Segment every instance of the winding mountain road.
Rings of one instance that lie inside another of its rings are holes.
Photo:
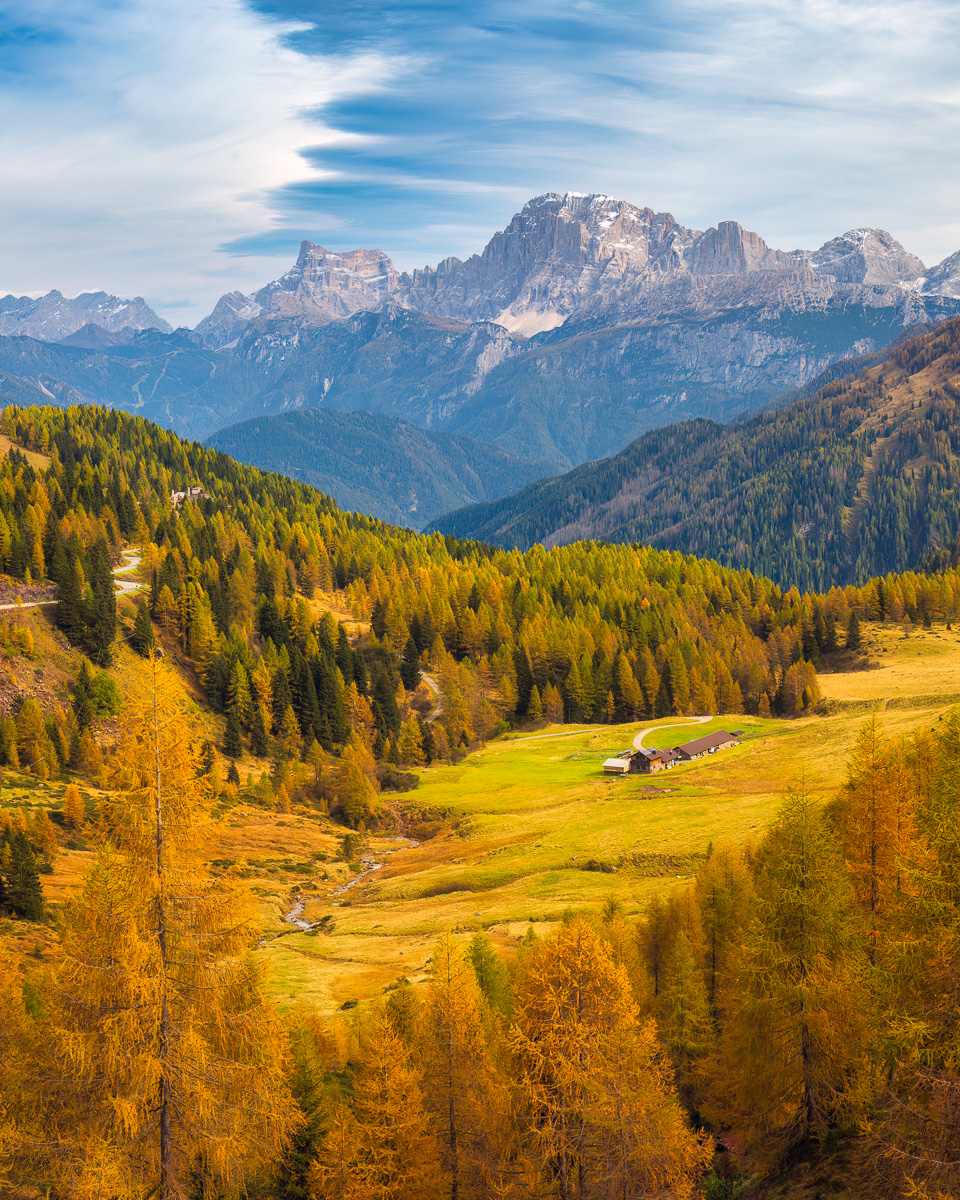
[[[137,570],[141,562],[141,555],[137,552],[125,552],[125,557],[128,561],[112,571],[114,578]],[[55,605],[57,603],[56,599],[34,601],[0,605],[0,611],[8,611],[12,610]],[[142,589],[144,585],[137,580],[125,580],[117,578],[116,590],[118,595],[128,594]]]
[[[656,731],[679,727],[688,727],[692,724],[702,724],[713,720],[711,715],[692,717],[681,723],[674,723],[667,725],[656,725],[648,727],[640,731],[633,739],[633,747],[638,750],[643,749],[642,741],[647,735]]]

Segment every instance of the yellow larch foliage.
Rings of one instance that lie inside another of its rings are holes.
[[[64,909],[61,958],[40,999],[46,1017],[35,1043],[36,1119],[47,1146],[47,1170],[59,1188],[77,1200],[109,1195],[124,1200],[153,1193],[166,1200],[186,1194],[188,1173],[198,1165],[212,1186],[230,1189],[277,1157],[297,1119],[284,1077],[286,1046],[276,1017],[263,994],[261,973],[248,954],[257,937],[250,899],[237,880],[213,880],[202,873],[199,847],[208,807],[195,756],[181,739],[182,715],[161,702],[164,718],[155,731],[149,718],[131,718],[113,761],[112,790],[100,806],[102,842],[80,894]]]

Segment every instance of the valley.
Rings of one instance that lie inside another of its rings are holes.
[[[753,1074],[674,1040],[675,1003],[706,1015],[710,987],[721,1000],[719,1023],[699,1026],[721,1055],[751,1033],[736,955],[756,953],[762,895],[799,828],[818,845],[811,903],[825,877],[840,899],[838,972],[865,959],[869,917],[856,914],[860,820],[850,810],[877,791],[908,822],[935,801],[952,751],[960,677],[960,577],[948,545],[936,572],[899,574],[815,594],[672,550],[590,542],[522,552],[415,532],[345,511],[306,484],[250,467],[128,415],[94,407],[6,409],[0,480],[0,551],[13,607],[0,614],[0,906],[0,994],[9,1062],[56,1063],[36,1038],[68,1039],[76,1023],[63,980],[75,969],[84,988],[101,987],[100,947],[121,979],[155,978],[155,924],[167,879],[178,897],[171,918],[179,945],[194,945],[205,924],[233,950],[187,958],[190,971],[242,972],[243,987],[187,982],[176,1002],[203,1027],[209,997],[255,1015],[257,1063],[270,1054],[273,1095],[288,1096],[283,1055],[308,1037],[329,1103],[345,1104],[340,1079],[366,1088],[371,1028],[408,1071],[399,1037],[424,1038],[447,961],[496,1047],[519,1035],[513,1008],[551,948],[585,937],[620,990],[626,1027],[649,1040],[643,1061],[663,1062],[670,1104],[694,1104],[737,1170],[761,1186],[772,1170],[768,1107],[730,1107],[725,1079]],[[673,745],[721,729],[740,731],[737,746],[652,775],[604,775],[603,761],[634,743]],[[20,1181],[61,1177],[60,1159],[42,1143],[7,1141]],[[0,1077],[5,1109],[24,1119],[18,1066]],[[60,1143],[70,1170],[93,1160],[75,1135]],[[914,368],[933,346],[922,338],[900,349]],[[851,1200],[868,1196],[848,1169],[836,1165]],[[866,974],[849,982],[867,1012],[872,1001]],[[807,1199],[797,1167],[781,1194]],[[691,1180],[707,1166],[708,1147],[684,1168]],[[879,466],[860,519],[879,499]],[[504,1087],[517,1088],[504,1050]],[[934,778],[926,765],[937,755],[947,763]],[[159,977],[184,979],[179,961]],[[846,1070],[847,1049],[826,1060]],[[750,1120],[762,1132],[741,1146]],[[111,1036],[97,1017],[90,1036]]]
[[[701,731],[735,727],[745,731],[741,747],[660,774],[604,778],[602,759],[630,744],[640,725],[602,726],[578,731],[552,726],[498,738],[455,765],[421,768],[419,788],[403,797],[404,825],[368,837],[352,863],[342,860],[343,829],[307,807],[282,815],[251,801],[247,788],[223,811],[211,832],[208,863],[214,875],[240,873],[259,898],[259,926],[266,940],[257,952],[267,969],[269,990],[282,1009],[307,1005],[328,1016],[380,997],[403,974],[420,986],[429,978],[428,958],[438,934],[451,930],[464,944],[476,932],[486,932],[509,960],[531,925],[541,935],[570,910],[596,911],[616,900],[631,919],[642,915],[650,899],[690,882],[711,846],[759,841],[790,788],[804,786],[825,804],[837,794],[863,720],[879,711],[887,735],[906,738],[936,726],[950,706],[960,702],[960,630],[919,630],[880,623],[864,627],[868,669],[822,673],[824,712],[790,721],[762,721],[742,714],[716,718]],[[92,853],[66,850],[43,885],[53,902],[66,901]],[[58,790],[6,772],[4,804],[58,806]],[[397,840],[422,812],[441,816],[434,835],[417,844]],[[647,745],[672,745],[686,736],[672,717],[661,722],[670,736],[648,736]],[[302,917],[314,928],[297,932],[285,918],[300,897],[306,897]],[[356,881],[359,858],[380,862],[381,869]],[[123,655],[128,670],[136,666],[134,656]]]

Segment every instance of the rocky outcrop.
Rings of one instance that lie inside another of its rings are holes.
[[[195,330],[207,346],[223,346],[235,339],[251,321],[294,318],[308,324],[322,324],[348,317],[359,311],[371,311],[380,307],[395,292],[398,276],[389,257],[381,251],[360,249],[337,254],[308,241],[303,241],[294,268],[249,297],[236,291],[222,297],[213,311]]]
[[[820,273],[830,276],[840,284],[894,286],[913,283],[923,276],[925,268],[921,260],[910,254],[886,231],[875,229],[856,229],[830,241],[809,257],[809,261]]]
[[[58,341],[75,333],[87,325],[95,325],[110,332],[117,332],[123,329],[154,329],[171,333],[171,326],[151,309],[141,297],[122,299],[104,292],[84,293],[72,299],[65,298],[59,291],[54,290],[39,298],[7,296],[0,298],[0,335],[26,336],[46,341]]]
[[[960,299],[960,250],[944,260],[927,273],[921,284],[921,290],[924,295],[933,295]]]

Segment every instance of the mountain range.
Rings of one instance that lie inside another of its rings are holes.
[[[8,295],[0,298],[0,334],[25,336],[46,341],[58,341],[75,333],[88,324],[107,331],[154,329],[167,333],[172,332],[172,327],[152,310],[140,296],[127,301],[102,291],[81,294],[72,299],[66,298],[56,289],[38,298]]]
[[[704,418],[651,431],[614,456],[532,484],[513,496],[448,514],[434,524],[439,532],[507,547],[554,546],[581,540],[635,542],[681,551],[770,577],[782,586],[821,591],[895,571],[916,569],[948,547],[960,529],[960,319],[955,318],[927,334],[901,342],[878,364],[825,384],[813,396],[725,427]]]
[[[960,314],[960,252],[930,270],[883,230],[855,229],[812,251],[771,249],[760,236],[729,220],[703,232],[682,226],[672,216],[607,196],[566,193],[533,198],[479,254],[401,273],[379,248],[335,252],[305,241],[291,271],[252,294],[228,293],[194,330],[172,330],[142,303],[89,294],[68,302],[56,292],[37,301],[8,297],[0,303],[0,394],[8,402],[103,403],[138,413],[183,434],[203,439],[235,423],[313,409],[374,413],[429,430],[484,442],[516,460],[564,469],[615,453],[646,431],[700,417],[724,423],[776,401],[843,359],[876,351],[905,333]],[[399,501],[387,488],[380,497],[388,507]],[[281,427],[289,438],[295,417]]]

